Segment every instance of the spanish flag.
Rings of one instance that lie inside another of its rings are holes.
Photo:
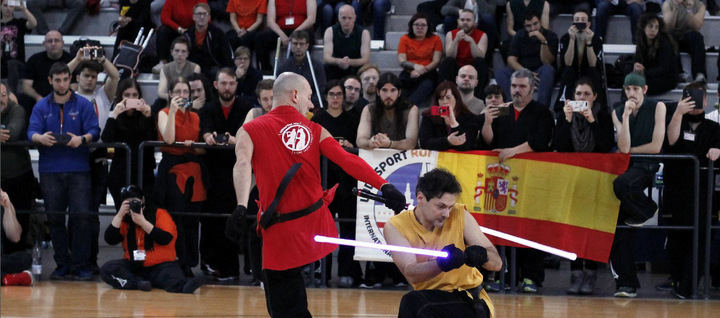
[[[607,262],[613,240],[620,202],[613,193],[613,180],[627,169],[630,155],[624,154],[569,153],[529,153],[518,155],[500,164],[496,152],[483,151],[463,152],[439,152],[437,166],[448,170],[456,175],[464,190],[458,201],[465,204],[478,223],[486,227],[575,253],[582,258],[603,262]],[[496,245],[520,246],[498,238],[489,237]]]

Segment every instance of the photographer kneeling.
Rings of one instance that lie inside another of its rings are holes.
[[[120,195],[122,205],[105,232],[105,239],[108,244],[112,245],[122,242],[124,253],[123,259],[110,261],[101,266],[100,273],[103,281],[118,289],[138,289],[146,291],[150,291],[152,287],[161,288],[169,292],[184,293],[192,293],[203,284],[203,277],[198,277],[188,280],[176,260],[175,243],[177,235],[176,225],[166,210],[155,207],[151,204],[145,205],[144,195],[137,186],[132,185],[122,188]]]

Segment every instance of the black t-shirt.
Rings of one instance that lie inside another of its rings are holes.
[[[356,141],[357,131],[359,123],[359,117],[353,115],[347,111],[343,111],[338,117],[334,117],[325,110],[323,109],[319,109],[312,118],[312,121],[318,123],[335,137],[341,137],[349,141],[355,146]]]
[[[529,37],[527,32],[524,28],[516,33],[512,39],[509,54],[509,56],[514,56],[518,58],[518,62],[524,67],[530,70],[535,70],[543,65],[540,55],[542,44],[536,37]],[[558,39],[556,34],[549,30],[541,29],[541,32],[547,40],[550,51],[555,55],[558,50]]]
[[[509,148],[517,146],[527,141],[534,152],[539,152],[548,151],[554,124],[551,113],[548,108],[535,101],[531,101],[518,116],[517,121],[515,118],[514,109],[511,108],[509,115],[499,117],[493,120],[492,125],[492,129],[494,137],[490,148]]]
[[[26,79],[33,80],[33,89],[42,96],[50,94],[52,88],[48,80],[48,73],[52,65],[56,62],[61,62],[68,63],[73,59],[68,52],[64,51],[60,59],[56,60],[50,59],[45,51],[32,55],[27,61],[23,78]]]
[[[7,78],[7,60],[14,59],[24,63],[25,60],[25,48],[24,35],[31,30],[26,27],[27,19],[15,18],[6,23],[0,23],[0,39],[2,50],[2,77]]]

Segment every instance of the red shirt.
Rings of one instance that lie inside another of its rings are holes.
[[[207,0],[167,0],[165,3],[161,12],[161,23],[168,26],[173,30],[177,30],[178,26],[180,26],[186,29],[193,25],[193,7],[198,3],[207,3]]]
[[[296,211],[308,207],[324,196],[321,184],[320,139],[322,127],[308,120],[291,106],[281,106],[242,126],[253,141],[254,149],[251,161],[259,192],[259,207],[262,212],[271,204],[281,180],[293,164],[298,162],[303,164],[288,185],[278,205],[276,213],[284,213]],[[320,209],[300,218],[281,223],[277,223],[262,231],[263,243],[263,269],[282,270],[298,267],[320,259],[333,251],[338,245],[313,242],[314,235],[337,237],[337,229],[326,202]]]
[[[456,62],[459,67],[466,65],[472,65],[473,59],[470,47],[470,43],[466,41],[459,41],[457,49]],[[476,28],[474,28],[470,35],[474,42],[478,43],[482,37],[486,33]],[[451,31],[451,39],[454,40],[457,34],[460,29],[455,29]]]
[[[293,30],[305,21],[307,17],[307,1],[316,1],[314,0],[269,0],[275,2],[276,14],[276,22],[281,29],[286,30]],[[289,18],[292,18],[292,23],[286,23],[290,22]]]

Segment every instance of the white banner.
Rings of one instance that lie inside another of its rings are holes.
[[[382,177],[394,185],[397,189],[405,194],[406,202],[415,206],[415,189],[418,177],[433,169],[437,165],[438,152],[418,149],[405,151],[389,150],[375,150],[371,151],[360,149],[359,156],[363,159]],[[356,241],[370,242],[382,244],[386,243],[382,232],[385,224],[395,213],[381,203],[368,199],[357,197]],[[380,250],[359,247],[355,249],[354,260],[363,261],[379,261],[392,262],[389,252]],[[374,193],[378,193],[378,189],[374,189],[369,185],[359,181],[357,189],[366,189]]]

